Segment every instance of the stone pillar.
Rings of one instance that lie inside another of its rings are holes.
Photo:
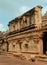
[[[12,44],[12,51],[15,51],[15,40]]]
[[[18,30],[20,30],[20,19],[18,22]]]
[[[42,38],[39,38],[38,40],[38,44],[39,54],[41,54],[42,56],[43,52],[43,42]]]
[[[30,26],[30,16],[27,16],[27,26]]]
[[[40,55],[44,54],[43,53],[43,44],[42,33],[39,34],[38,32],[39,35],[37,37],[38,49]]]
[[[15,30],[19,29],[18,28],[17,21],[15,24]]]
[[[35,13],[34,11],[35,17],[35,23],[37,27],[37,29],[40,29],[41,27],[42,21],[41,16],[42,18],[41,13],[42,7],[41,6],[37,6],[36,8],[35,6]]]
[[[23,28],[24,24],[23,26],[23,19],[21,19],[20,26],[20,28]]]
[[[7,51],[12,52],[12,42],[9,41],[8,44],[9,42],[9,50]]]
[[[44,54],[43,53],[43,42],[42,37],[42,33],[38,32],[40,33],[37,33],[34,37],[34,41],[37,46],[38,49],[37,50],[40,55]]]
[[[29,17],[31,17],[30,21],[30,25],[31,25],[35,24],[35,20],[34,19],[35,15],[33,14]]]
[[[16,48],[15,48],[18,53],[21,51],[20,46],[20,40],[17,40],[16,43]]]

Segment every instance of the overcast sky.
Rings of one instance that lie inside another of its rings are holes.
[[[0,0],[0,31],[3,31],[7,29],[7,25],[9,21],[10,21],[16,17],[20,15],[30,9],[38,5],[39,5],[43,6],[42,13],[43,15],[47,10],[47,0]]]

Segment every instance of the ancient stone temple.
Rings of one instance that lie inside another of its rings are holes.
[[[21,53],[26,54],[43,54],[43,48],[42,35],[42,30],[41,32],[42,26],[42,18],[41,11],[42,7],[40,6],[36,6],[38,7],[35,7],[32,9],[28,11],[22,15],[9,22],[8,27],[9,25],[9,31],[10,31],[7,37],[8,43],[9,43],[9,47],[8,51],[13,52]]]
[[[5,38],[3,38],[5,42],[7,45],[7,51],[10,52],[15,53],[13,52],[18,53],[20,53],[26,56],[33,54],[36,55],[40,55],[47,54],[47,15],[46,13],[43,17],[41,13],[42,7],[41,6],[37,6],[32,9],[28,11],[20,16],[19,16],[11,21],[10,21],[8,25],[9,29],[9,31],[6,35],[6,37],[4,34]]]

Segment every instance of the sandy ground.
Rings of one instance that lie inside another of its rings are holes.
[[[22,59],[11,56],[7,55],[0,55],[0,65],[47,65],[47,62],[35,61],[35,62],[24,60],[22,60]]]

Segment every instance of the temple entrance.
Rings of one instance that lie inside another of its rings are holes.
[[[47,32],[44,32],[43,39],[43,53],[46,54],[47,52]]]

